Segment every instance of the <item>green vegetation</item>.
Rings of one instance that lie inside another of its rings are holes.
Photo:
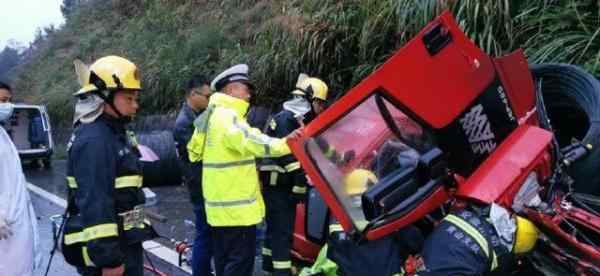
[[[262,0],[181,0],[177,1],[157,0],[90,0],[76,6],[69,0],[66,25],[59,30],[54,30],[37,40],[26,64],[22,66],[15,84],[18,91],[27,94],[26,100],[46,104],[53,120],[68,124],[73,112],[71,94],[78,89],[72,63],[73,59],[79,58],[88,63],[101,56],[111,54],[122,55],[134,61],[142,69],[144,92],[142,98],[143,114],[162,113],[176,109],[182,96],[185,82],[194,73],[203,73],[211,76],[233,64],[243,61],[251,66],[251,74],[259,89],[259,102],[264,105],[277,103],[286,98],[300,71],[319,76],[329,83],[331,91],[339,96],[369,74],[412,37],[428,22],[445,9],[450,9],[466,32],[482,48],[493,55],[502,55],[523,46],[531,62],[565,62],[579,64],[596,75],[600,74],[600,2],[593,0],[461,0],[294,0],[290,1]]]
[[[21,57],[17,49],[7,46],[0,52],[0,80],[5,82],[11,79],[14,72],[14,68],[21,62]]]

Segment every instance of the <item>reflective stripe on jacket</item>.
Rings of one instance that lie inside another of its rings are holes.
[[[263,219],[265,211],[264,204],[260,189],[255,161],[255,157],[276,157],[291,153],[285,139],[273,138],[263,134],[260,130],[250,127],[244,117],[249,106],[248,102],[220,93],[215,93],[210,99],[208,109],[194,122],[196,129],[188,145],[189,158],[191,162],[203,161],[203,173],[202,186],[208,224],[212,226],[244,226],[257,224]]]
[[[83,243],[82,253],[85,266],[112,267],[122,264],[126,256],[121,250],[121,245],[137,243],[154,238],[156,234],[146,220],[144,224],[142,207],[146,199],[141,188],[142,180],[139,156],[134,142],[128,136],[122,123],[103,114],[92,123],[79,125],[74,131],[68,149],[67,172],[67,183],[69,194],[69,216],[65,225],[64,244],[68,245]]]
[[[485,216],[478,215],[474,212],[466,210],[460,210],[447,215],[434,229],[425,242],[422,254],[426,270],[421,273],[423,275],[438,275],[442,274],[461,275],[481,275],[499,269],[504,269],[509,258],[510,253],[507,248],[502,245],[500,239],[492,225],[487,221]]]
[[[301,168],[300,164],[292,154],[290,154],[277,158],[265,159],[259,167],[261,178],[265,187],[273,186],[277,186],[281,189],[288,190],[295,194],[306,194],[306,179],[304,171]],[[268,135],[281,138],[286,136],[296,129],[300,127],[299,123],[292,112],[287,110],[282,110],[274,116],[269,122],[269,126],[265,133]]]

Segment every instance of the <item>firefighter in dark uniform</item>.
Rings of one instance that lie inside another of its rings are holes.
[[[527,253],[534,247],[538,237],[538,231],[534,224],[525,218],[518,216],[510,217],[506,214],[502,223],[497,222],[502,220],[495,219],[491,213],[497,213],[489,207],[481,209],[468,208],[454,212],[446,216],[427,238],[421,254],[422,264],[416,271],[418,275],[481,275],[491,272],[497,272],[502,275],[510,274],[508,270],[515,255]],[[492,208],[501,209],[496,204]]]
[[[332,218],[329,225],[329,232],[326,249],[322,249],[315,264],[311,269],[303,271],[303,276],[316,275],[320,272],[330,275],[335,269],[335,275],[402,275],[402,266],[406,258],[421,251],[424,238],[419,229],[412,225],[407,226],[377,240],[361,240],[360,236],[347,233],[336,220]],[[399,168],[412,169],[416,168],[420,153],[396,138],[387,141],[377,150],[377,154],[369,168],[356,168],[343,177],[343,193],[338,194],[341,200],[348,203],[345,210],[351,215],[357,233],[362,232],[369,222],[363,217],[362,200],[362,194],[377,184],[379,178],[384,178]],[[338,154],[325,140],[317,142],[322,151],[332,162],[344,164],[353,160],[354,152],[349,152]],[[331,151],[335,154],[327,154]]]
[[[328,247],[327,252],[327,258],[338,265],[337,275],[343,276],[354,275],[378,275],[385,276],[400,275],[403,261],[402,251],[407,249],[402,240],[403,237],[413,237],[410,228],[403,232],[399,232],[373,241],[357,241],[348,234],[337,221],[333,220],[329,226],[329,235],[327,243]],[[378,181],[376,176],[372,171],[364,169],[355,169],[344,178],[344,187],[345,191],[350,197],[352,203],[352,207],[362,210],[361,195]],[[355,222],[359,228],[367,225],[367,220],[359,221]]]
[[[306,177],[297,160],[291,154],[279,158],[265,159],[259,169],[265,199],[267,232],[262,250],[263,260],[263,270],[274,275],[291,275],[292,265],[290,255],[295,218],[296,203],[306,196]],[[328,91],[327,85],[320,79],[301,74],[293,92],[294,97],[283,104],[283,110],[278,113],[270,120],[266,134],[273,137],[285,137],[294,130],[309,122],[318,114],[324,110]]]
[[[143,275],[143,253],[142,242],[156,237],[156,233],[144,217],[143,209],[145,198],[142,188],[142,179],[139,160],[140,156],[134,134],[126,130],[126,125],[138,109],[137,99],[141,86],[137,66],[125,58],[114,56],[107,56],[97,60],[88,68],[80,63],[76,67],[82,87],[76,94],[77,100],[73,133],[68,145],[67,182],[69,190],[68,201],[68,213],[63,240],[63,254],[67,262],[75,266],[81,275],[118,275],[139,276]]]

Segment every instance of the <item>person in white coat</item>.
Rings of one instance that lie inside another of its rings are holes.
[[[28,276],[33,275],[33,270],[40,261],[41,255],[38,249],[39,240],[36,217],[27,189],[26,184],[17,150],[4,128],[0,126],[0,253],[0,276]],[[11,103],[0,103],[0,122],[8,120],[14,107]]]

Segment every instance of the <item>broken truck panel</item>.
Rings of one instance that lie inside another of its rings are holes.
[[[290,143],[292,150],[344,229],[365,236],[369,239],[376,239],[416,221],[439,206],[448,199],[445,176],[446,169],[467,179],[519,125],[519,120],[535,112],[531,77],[527,70],[527,63],[521,52],[496,60],[492,59],[474,45],[459,28],[449,12],[444,12],[379,68],[308,125],[304,136]],[[344,178],[357,169],[373,171],[379,180],[373,187],[392,194],[384,198],[369,190],[360,202],[344,190]],[[413,154],[413,164],[399,164],[398,152]],[[477,196],[484,202],[495,196],[483,192]],[[517,70],[525,74],[506,74],[503,70]],[[368,195],[373,195],[374,201],[369,201]],[[434,156],[428,161],[422,158]]]
[[[498,148],[489,158],[485,160],[482,164],[465,182],[460,184],[456,192],[456,196],[488,204],[497,203],[509,208],[512,206],[513,200],[521,185],[529,174],[523,172],[528,172],[537,171],[537,175],[544,180],[549,174],[550,168],[546,167],[550,160],[549,150],[551,145],[552,137],[552,133],[534,126],[525,124],[518,127]],[[487,186],[486,183],[493,183]]]

